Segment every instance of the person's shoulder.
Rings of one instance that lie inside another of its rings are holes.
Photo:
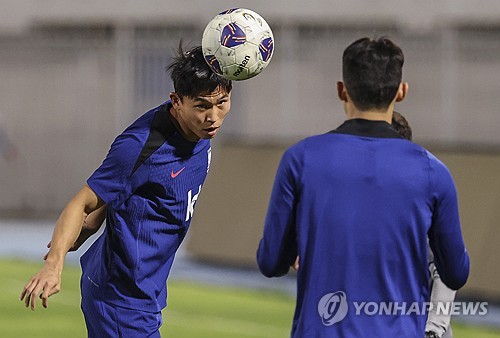
[[[315,134],[304,138],[298,143],[308,144],[312,144],[325,141],[334,139],[337,135],[341,135],[330,132],[326,132],[328,133]]]
[[[431,165],[438,166],[446,168],[446,166],[442,160],[440,159],[433,153],[427,149],[423,147],[420,147],[427,158],[431,164]]]
[[[407,153],[408,151],[415,156],[420,157],[427,161],[431,167],[439,166],[440,167],[446,168],[446,165],[433,153],[425,147],[419,144],[405,139],[399,140],[402,147],[403,147]]]
[[[143,149],[148,139],[151,124],[155,114],[155,109],[148,111],[140,116],[122,132],[116,136],[111,145],[108,153],[107,158],[121,164],[132,162],[134,158],[137,158]]]
[[[312,149],[321,149],[327,144],[331,144],[337,139],[342,138],[343,135],[330,132],[319,134],[309,136],[304,138],[297,142],[291,147],[297,151],[304,151]]]
[[[153,108],[146,112],[141,115],[124,130],[116,137],[115,142],[120,141],[130,143],[131,146],[136,145],[140,145],[145,143],[149,135],[155,119],[158,113],[165,109],[165,104],[160,105],[160,106]]]
[[[306,137],[296,141],[286,149],[285,153],[299,153],[303,152],[308,148],[312,146],[314,147],[316,144],[324,142],[327,139],[331,137],[331,134],[325,133],[327,134],[319,134]]]
[[[303,156],[312,149],[321,149],[323,144],[324,145],[328,138],[331,138],[331,134],[319,134],[306,137],[301,139],[297,141],[286,149],[284,157],[293,157],[297,158]]]
[[[308,138],[304,138],[297,141],[296,141],[286,149],[285,153],[293,153],[302,152],[304,149],[305,144],[306,144],[309,137]]]
[[[452,181],[452,175],[450,170],[447,165],[432,152],[422,147],[428,162],[428,166],[432,177],[435,177],[436,182]]]
[[[146,112],[141,115],[124,130],[121,134],[140,134],[149,133],[150,128],[157,113],[164,109],[163,105],[154,108]]]

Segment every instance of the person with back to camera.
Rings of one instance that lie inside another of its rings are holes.
[[[297,273],[297,299],[291,334],[293,338],[320,337],[424,337],[427,313],[423,308],[429,302],[428,242],[434,254],[434,263],[444,284],[455,290],[464,286],[469,274],[469,258],[461,232],[456,191],[452,177],[445,165],[424,148],[403,138],[390,126],[395,103],[403,100],[408,92],[408,84],[402,81],[403,51],[387,37],[377,39],[362,38],[349,45],[343,53],[343,81],[337,82],[337,91],[347,117],[346,121],[332,132],[307,138],[290,147],[284,154],[278,168],[270,200],[262,237],[257,252],[257,262],[262,273],[269,278],[286,275],[298,256],[300,267]],[[378,307],[394,305],[389,312],[373,313],[373,307],[363,308],[368,303]],[[421,311],[409,311],[405,304],[416,304]]]

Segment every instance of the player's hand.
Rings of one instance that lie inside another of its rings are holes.
[[[300,258],[298,255],[293,265],[292,264],[292,268],[296,271],[300,270],[299,269],[299,262]]]
[[[29,281],[24,288],[20,296],[20,300],[25,302],[25,306],[35,310],[37,298],[41,298],[43,307],[47,309],[48,303],[48,297],[59,292],[61,287],[61,275],[62,269],[57,268],[51,264],[45,263],[44,267],[35,275]]]

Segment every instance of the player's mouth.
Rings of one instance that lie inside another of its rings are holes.
[[[208,136],[212,137],[216,135],[218,131],[219,127],[212,127],[208,128],[204,129],[204,130],[208,135]]]

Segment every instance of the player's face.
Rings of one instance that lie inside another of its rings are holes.
[[[172,114],[178,122],[187,139],[191,141],[195,141],[199,139],[210,139],[216,136],[226,116],[230,110],[231,100],[230,102],[231,93],[227,93],[218,86],[212,93],[206,94],[202,94],[196,97],[183,97],[182,101],[175,92],[171,94],[171,100],[173,108]]]

